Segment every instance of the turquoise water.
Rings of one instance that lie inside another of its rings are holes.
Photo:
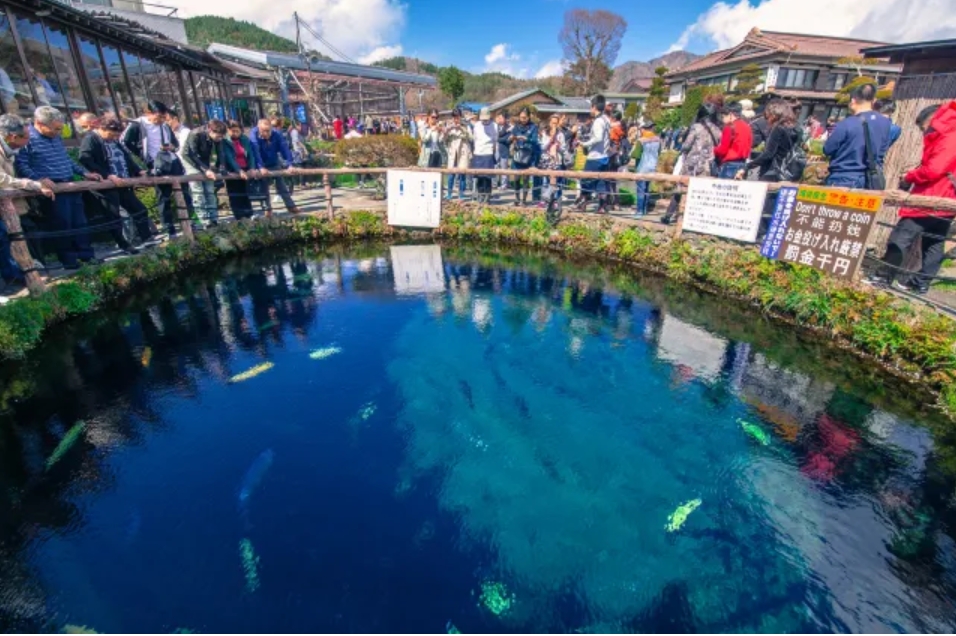
[[[956,627],[956,552],[953,540],[956,445],[921,404],[924,398],[847,355],[820,347],[735,306],[688,289],[531,253],[487,253],[428,245],[274,254],[236,262],[148,292],[100,316],[59,329],[28,361],[0,372],[0,629],[54,631],[81,626],[103,632],[436,632],[949,631]]]

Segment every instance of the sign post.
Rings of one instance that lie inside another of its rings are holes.
[[[736,181],[695,177],[690,179],[683,218],[683,230],[717,236],[752,243],[756,240],[767,191],[767,182]]]
[[[867,238],[882,204],[882,197],[877,195],[844,193],[826,187],[787,187],[780,190],[770,228],[762,244],[761,253],[768,258],[810,266],[835,276],[850,279],[854,277],[864,256]]]
[[[441,177],[440,173],[397,170],[387,170],[387,196],[388,224],[394,226],[436,228],[440,225],[441,211]]]

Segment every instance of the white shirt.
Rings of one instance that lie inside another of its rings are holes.
[[[609,136],[610,125],[607,117],[603,114],[593,122],[591,129],[591,135],[587,141],[581,143],[588,151],[587,160],[598,160],[607,159],[608,156]]]
[[[184,125],[180,125],[179,129],[174,133],[176,136],[179,148],[179,154],[183,154],[182,153],[185,147],[188,136],[191,131],[192,130]]]
[[[493,156],[496,154],[498,134],[496,125],[491,121],[484,123],[477,121],[472,124],[474,144],[474,156]]]
[[[161,149],[162,143],[162,124],[158,125],[150,123],[145,118],[141,118],[141,122],[146,133],[146,153],[150,161],[154,160]]]

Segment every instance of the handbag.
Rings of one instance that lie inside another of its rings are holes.
[[[180,176],[185,174],[184,168],[179,158],[175,153],[165,150],[160,150],[152,162],[152,166],[149,172],[153,176]]]
[[[709,163],[709,170],[710,176],[716,178],[719,174],[719,166],[716,157],[712,157]],[[719,144],[718,139],[714,137],[710,127],[703,123],[702,125],[708,133],[712,140],[715,149]]]
[[[876,163],[874,154],[872,150],[868,125],[865,118],[861,118],[864,136],[866,159],[867,166],[865,176],[866,188],[870,190],[886,190],[886,180],[885,176],[880,168]]]

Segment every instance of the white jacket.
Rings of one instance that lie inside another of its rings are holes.
[[[592,125],[589,139],[581,143],[587,150],[587,160],[598,160],[607,159],[608,155],[610,124],[607,116],[603,114],[595,119]]]

